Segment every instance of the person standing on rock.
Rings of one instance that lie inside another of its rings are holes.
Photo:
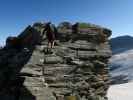
[[[77,34],[78,33],[78,29],[79,23],[78,22],[73,25],[72,26],[72,34],[73,32],[72,37],[72,41],[70,42],[74,42]]]
[[[73,34],[78,33],[78,29],[79,23],[78,22],[73,25],[72,26],[72,33],[75,33]]]
[[[55,27],[50,24],[52,23],[48,22],[45,27],[44,32],[43,30],[43,35],[46,31],[46,37],[48,40],[48,44],[47,48],[48,46],[47,51],[49,47],[50,48],[52,49],[54,47],[55,39]]]

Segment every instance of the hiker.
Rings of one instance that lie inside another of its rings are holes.
[[[71,39],[72,39],[71,42],[73,43],[75,41],[78,31],[78,29],[79,23],[74,23],[76,24],[72,25],[72,34],[73,32]]]
[[[48,40],[48,47],[47,45],[48,48],[46,49],[51,48],[51,50],[54,46],[55,38],[55,27],[52,26],[50,22],[49,21],[46,25],[44,30],[43,33],[43,35],[45,31],[46,32],[46,36]]]
[[[72,25],[72,33],[78,33],[78,27],[79,23],[74,23],[76,24]]]

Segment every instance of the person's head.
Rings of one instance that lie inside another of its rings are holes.
[[[47,22],[47,25],[50,25],[51,23],[52,22]]]
[[[79,24],[79,22],[74,23],[77,24]]]
[[[49,22],[47,22],[44,26],[44,28],[49,27],[51,23]]]
[[[52,22],[47,22],[45,25],[45,27],[49,27],[51,23]]]
[[[78,27],[79,23],[77,21],[74,25],[73,23],[73,27]]]
[[[79,24],[79,22],[76,22],[75,25],[78,26]]]

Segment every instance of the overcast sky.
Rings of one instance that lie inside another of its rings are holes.
[[[14,36],[18,35],[26,26],[35,22],[40,21],[51,21],[56,24],[62,21],[69,21],[74,22],[79,21],[84,22],[88,22],[100,25],[109,28],[113,31],[113,33],[112,37],[114,37],[122,35],[132,35],[133,31],[133,0],[0,0],[0,44],[3,44],[7,36],[11,35]]]

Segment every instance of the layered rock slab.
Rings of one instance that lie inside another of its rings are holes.
[[[42,36],[42,32],[45,28],[45,24],[37,23],[30,27],[27,27],[25,31],[20,35],[18,37],[21,41],[22,46],[20,50],[16,50],[15,46],[8,47],[0,51],[8,54],[4,55],[1,53],[0,62],[1,66],[8,67],[2,69],[0,77],[6,72],[9,79],[3,79],[5,82],[12,83],[17,79],[18,79],[18,83],[15,84],[22,83],[18,86],[13,84],[9,87],[13,87],[14,94],[13,95],[9,92],[8,96],[11,97],[22,100],[65,100],[65,98],[69,98],[70,96],[74,96],[80,100],[84,99],[85,100],[107,100],[106,95],[109,85],[108,64],[108,59],[111,55],[110,46],[108,42],[108,38],[112,32],[108,29],[97,26],[88,24],[87,28],[81,27],[81,25],[77,26],[77,33],[73,33],[72,26],[69,24],[60,24],[63,26],[57,28],[58,32],[57,36],[56,45],[52,50],[53,53],[46,52],[47,46],[46,35]],[[8,88],[2,90],[1,95],[4,98]],[[19,90],[18,96],[17,98],[15,94]],[[1,60],[5,59],[4,63]],[[24,79],[22,82],[19,79]],[[4,86],[2,83],[4,81],[1,81],[2,86]],[[30,40],[29,45],[28,42],[29,38]],[[13,100],[8,98],[7,100]],[[30,35],[33,33],[35,35]],[[66,25],[70,25],[69,27]]]

